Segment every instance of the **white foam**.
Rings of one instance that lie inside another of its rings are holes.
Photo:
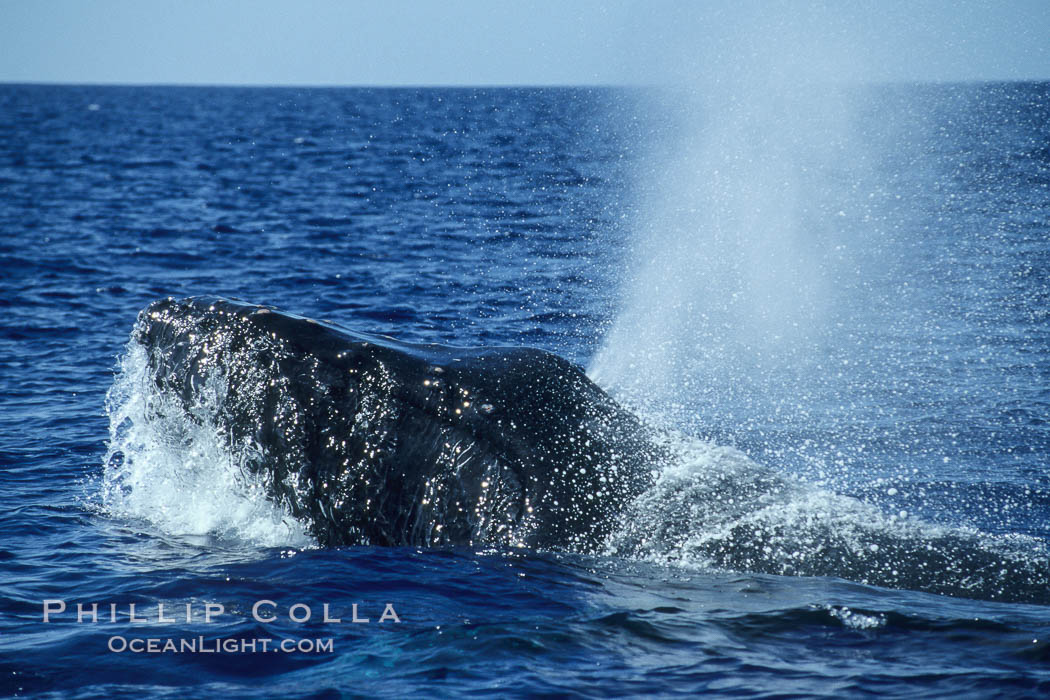
[[[110,421],[110,434],[101,489],[103,508],[113,517],[147,520],[165,533],[176,535],[211,536],[262,547],[280,546],[303,547],[313,544],[302,523],[267,498],[261,479],[248,473],[244,465],[254,449],[251,445],[231,449],[210,417],[226,390],[221,380],[215,378],[199,392],[200,401],[189,416],[174,398],[160,393],[148,378],[146,349],[132,340],[121,362],[119,373],[107,395],[106,406]]]
[[[840,607],[828,606],[827,610],[832,617],[838,620],[846,627],[857,630],[870,630],[885,626],[887,620],[885,615],[867,615],[853,611],[847,607]]]

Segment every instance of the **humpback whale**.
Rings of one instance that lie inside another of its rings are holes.
[[[466,348],[404,343],[262,306],[221,298],[193,297],[156,301],[140,312],[133,336],[146,348],[152,394],[167,399],[151,403],[150,411],[182,410],[190,420],[212,425],[246,472],[261,480],[269,498],[288,509],[324,547],[345,545],[522,547],[594,551],[600,548],[628,504],[653,483],[653,465],[665,455],[653,431],[588,379],[580,368],[553,353],[526,347]]]

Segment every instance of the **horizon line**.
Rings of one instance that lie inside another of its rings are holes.
[[[705,83],[690,85],[678,83],[640,83],[618,82],[572,83],[565,82],[531,83],[342,83],[186,82],[90,81],[34,80],[0,80],[0,87],[17,86],[27,87],[168,88],[302,89],[461,89],[465,90],[504,89],[681,89],[704,87]],[[875,80],[865,81],[830,81],[832,85],[853,86],[889,86],[1027,84],[1050,83],[1050,77],[1040,78],[994,78],[948,79]]]

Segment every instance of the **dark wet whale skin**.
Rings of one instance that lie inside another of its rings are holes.
[[[147,350],[153,393],[173,397],[175,402],[154,401],[154,411],[177,406],[196,422],[211,421],[247,471],[261,476],[269,496],[303,521],[322,546],[354,545],[471,546],[515,546],[592,551],[600,547],[625,506],[651,483],[653,467],[662,455],[651,430],[590,381],[578,367],[552,353],[532,348],[461,348],[400,343],[390,338],[366,335],[265,307],[213,297],[156,301],[141,312],[134,336]]]

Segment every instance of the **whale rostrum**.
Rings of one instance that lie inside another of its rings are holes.
[[[141,312],[133,337],[147,349],[150,390],[159,398],[149,411],[182,410],[190,421],[211,423],[245,472],[261,481],[269,498],[288,509],[324,547],[344,545],[523,547],[595,551],[616,525],[627,504],[653,483],[652,469],[664,455],[651,430],[588,379],[579,367],[552,353],[532,348],[462,348],[402,343],[390,338],[368,335],[270,308],[221,298],[196,297],[156,301]]]

